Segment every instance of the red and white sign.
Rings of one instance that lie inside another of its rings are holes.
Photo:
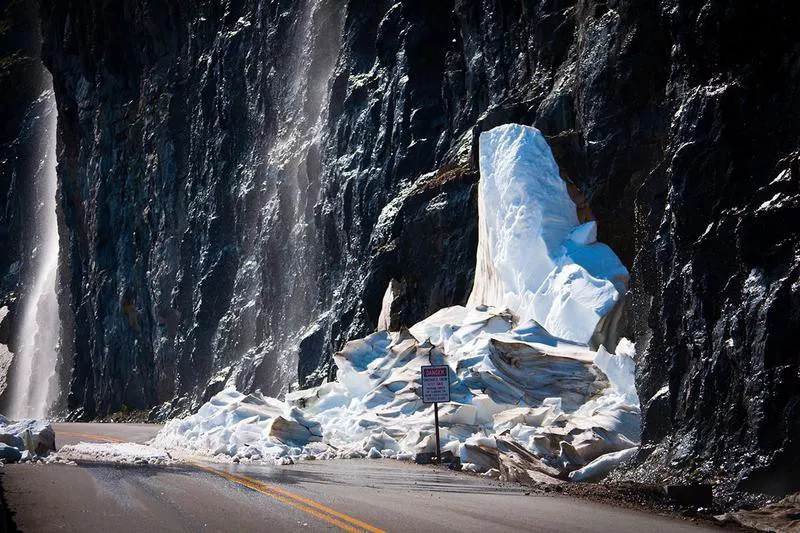
[[[424,403],[437,403],[450,401],[450,390],[449,367],[446,365],[438,365],[434,366],[421,366],[422,376],[422,395]]]

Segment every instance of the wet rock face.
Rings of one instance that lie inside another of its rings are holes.
[[[3,101],[0,111],[0,307],[9,306],[12,310],[4,324],[0,326],[0,343],[13,343],[11,323],[19,290],[20,278],[25,241],[22,235],[25,231],[24,212],[34,192],[25,178],[35,170],[36,141],[35,118],[37,111],[35,103],[44,88],[43,69],[38,58],[41,41],[36,1],[14,2],[0,9],[0,91]]]
[[[647,465],[708,481],[721,471],[729,475],[727,488],[783,494],[800,489],[800,472],[795,458],[800,452],[800,355],[792,338],[800,323],[800,261],[796,217],[800,211],[799,135],[800,46],[793,40],[789,12],[781,5],[723,7],[712,2],[698,8],[675,2],[662,18],[673,42],[665,101],[671,111],[663,156],[638,189],[636,203],[640,248],[633,272],[633,320],[640,356],[638,383],[645,410],[643,442],[660,445]]]
[[[292,381],[297,362],[291,351],[299,335],[319,315],[319,287],[327,261],[317,245],[314,207],[320,186],[319,135],[328,77],[336,59],[342,14],[335,2],[287,2],[268,5],[203,6],[126,3],[83,5],[52,1],[41,6],[46,38],[43,57],[53,73],[59,104],[62,205],[71,240],[62,254],[69,267],[70,310],[75,324],[72,345],[75,359],[68,406],[76,416],[93,417],[122,408],[144,408],[174,399],[171,410],[186,410],[230,382],[244,390],[261,388],[276,395]]]
[[[599,239],[611,245],[633,273],[624,333],[637,340],[638,386],[644,406],[644,473],[708,479],[723,473],[741,490],[797,490],[798,420],[798,355],[790,334],[798,328],[798,180],[800,55],[787,2],[728,5],[673,0],[613,1],[442,0],[256,1],[166,7],[160,2],[79,2],[47,0],[42,3],[45,62],[53,73],[59,112],[61,205],[69,243],[62,251],[73,335],[65,340],[74,356],[69,409],[85,417],[172,402],[159,411],[162,416],[188,409],[228,384],[277,395],[296,378],[308,385],[328,376],[332,351],[375,328],[385,288],[393,278],[401,290],[391,315],[396,324],[411,324],[441,306],[465,302],[471,283],[476,241],[476,143],[480,131],[511,121],[537,125],[548,137],[564,177],[585,200],[582,212],[598,221]]]

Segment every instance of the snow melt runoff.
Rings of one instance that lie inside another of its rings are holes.
[[[599,479],[635,453],[639,435],[640,411],[633,380],[635,350],[631,342],[623,338],[617,346],[592,349],[588,344],[602,318],[609,313],[626,289],[628,272],[610,248],[598,242],[595,221],[581,224],[545,138],[536,128],[510,124],[480,134],[479,241],[474,289],[467,305],[443,309],[405,331],[381,331],[349,343],[334,357],[338,379],[315,388],[288,393],[284,401],[228,389],[216,395],[194,415],[169,421],[152,443],[163,448],[232,457],[240,461],[268,460],[287,463],[302,459],[370,457],[408,459],[435,449],[432,406],[421,401],[420,367],[431,363],[449,366],[452,402],[439,406],[443,450],[458,456],[464,469],[514,480],[559,478],[586,481]]]

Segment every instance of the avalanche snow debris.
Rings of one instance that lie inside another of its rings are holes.
[[[620,464],[636,456],[637,448],[628,448],[615,452],[605,454],[597,458],[587,465],[576,471],[570,472],[569,477],[570,481],[585,482],[598,481],[604,477]]]
[[[301,455],[303,446],[322,441],[322,431],[319,423],[309,418],[299,409],[273,398],[265,397],[259,393],[244,395],[232,389],[227,389],[216,395],[195,414],[183,419],[174,419],[168,422],[152,442],[154,446],[165,449],[187,449],[191,451],[215,455],[222,454],[240,458],[267,457],[274,459],[288,454]]]
[[[255,393],[245,396],[230,388],[218,393],[193,416],[170,421],[153,441],[153,446],[229,456],[237,460],[268,460],[290,465],[300,458],[394,458],[405,461],[435,451],[433,407],[421,401],[420,366],[434,364],[450,367],[451,402],[439,406],[442,448],[460,459],[463,469],[511,480],[597,480],[635,453],[639,437],[640,411],[633,378],[635,350],[632,342],[622,339],[612,352],[602,345],[596,352],[587,345],[598,324],[626,290],[628,272],[610,248],[596,241],[597,227],[593,221],[581,225],[546,141],[537,129],[507,124],[480,135],[480,233],[475,285],[468,305],[444,308],[406,330],[385,331],[393,295],[391,284],[384,299],[380,331],[349,342],[334,356],[338,381],[287,394],[284,403]]]
[[[147,464],[169,464],[173,461],[167,452],[147,445],[132,443],[101,443],[103,444],[81,442],[77,444],[61,446],[56,457],[62,461],[88,460],[95,461],[142,465]]]
[[[36,454],[43,455],[55,450],[55,435],[54,431],[48,422],[42,420],[24,419],[16,422],[10,421],[0,414],[0,442],[17,449],[20,451],[27,450]]]
[[[185,449],[211,455],[219,454],[242,459],[275,461],[287,457],[341,458],[392,457],[405,461],[435,448],[432,406],[422,403],[420,396],[420,367],[431,363],[449,365],[452,403],[439,405],[442,448],[459,457],[465,469],[477,472],[499,469],[510,455],[527,470],[564,478],[603,455],[636,447],[639,419],[638,403],[625,370],[632,370],[628,341],[621,341],[617,355],[603,350],[600,357],[586,346],[558,339],[529,324],[497,334],[496,319],[509,320],[492,308],[471,312],[463,333],[459,324],[442,324],[441,314],[432,321],[453,334],[433,346],[427,336],[422,343],[408,332],[380,332],[350,342],[335,356],[339,380],[316,388],[288,393],[284,403],[255,393],[247,396],[230,389],[217,394],[192,417],[170,421],[151,444],[166,449]],[[415,324],[416,331],[435,331],[433,324]],[[450,311],[449,316],[467,316],[464,309]],[[508,453],[508,441],[518,443]],[[608,378],[597,365],[598,361],[608,372]],[[441,348],[451,346],[448,354]]]
[[[12,462],[41,463],[66,462],[50,452],[55,450],[55,434],[50,424],[44,420],[26,419],[18,421],[11,421],[0,414],[0,464]]]

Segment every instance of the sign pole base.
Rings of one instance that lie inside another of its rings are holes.
[[[440,435],[439,428],[438,405],[438,401],[434,405],[435,427],[436,438],[437,458],[437,465],[441,465],[441,458]]]

